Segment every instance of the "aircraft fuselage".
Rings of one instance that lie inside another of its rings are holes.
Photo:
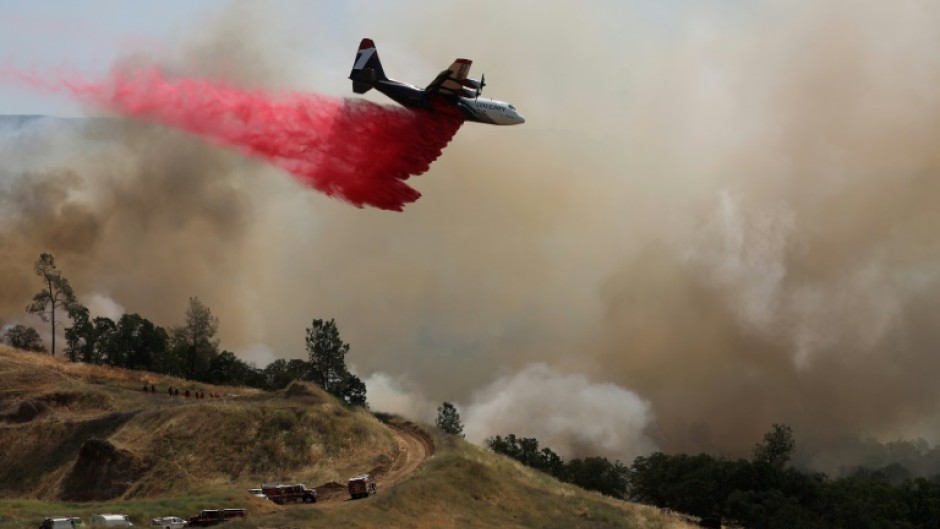
[[[428,94],[424,89],[395,80],[378,80],[373,86],[377,90],[402,106],[461,116],[464,120],[497,125],[508,125],[524,123],[525,119],[509,103],[481,97],[469,98],[453,95]]]
[[[456,116],[464,120],[497,125],[509,125],[525,123],[525,119],[510,103],[479,97],[485,84],[483,77],[479,80],[466,78],[472,61],[465,59],[457,59],[448,69],[441,72],[427,88],[422,88],[389,78],[385,74],[374,43],[371,39],[365,38],[360,44],[349,79],[353,81],[353,92],[363,94],[374,88],[403,106]]]

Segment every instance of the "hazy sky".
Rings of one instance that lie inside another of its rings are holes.
[[[60,68],[96,78],[115,61],[149,60],[185,73],[253,87],[350,95],[347,77],[359,38],[374,37],[388,75],[421,86],[458,56],[474,59],[472,77],[486,72],[487,95],[514,103],[528,120],[517,128],[465,124],[427,174],[409,180],[424,196],[400,214],[354,208],[305,188],[282,170],[170,129],[116,121],[109,132],[32,142],[23,134],[0,148],[12,184],[0,194],[0,241],[11,250],[0,253],[0,318],[15,322],[36,286],[30,263],[40,251],[52,250],[87,303],[104,300],[168,326],[179,322],[187,296],[197,295],[220,315],[222,345],[262,365],[278,357],[302,357],[304,329],[314,317],[335,317],[352,349],[350,360],[368,383],[372,402],[425,417],[445,398],[463,406],[475,438],[514,428],[573,454],[600,453],[627,458],[655,447],[744,453],[774,421],[793,424],[799,438],[834,443],[844,435],[940,438],[940,387],[936,383],[940,277],[938,132],[940,128],[940,3],[921,1],[606,1],[180,2],[74,2],[0,5],[0,58],[20,69],[53,72]],[[82,108],[57,95],[36,95],[0,83],[0,113],[78,114]]]
[[[157,2],[127,2],[119,0],[53,0],[41,2],[22,2],[2,0],[0,8],[0,64],[10,64],[28,71],[46,72],[52,70],[77,72],[92,78],[108,70],[118,57],[140,50],[160,55],[161,50],[173,49],[176,40],[191,34],[213,14],[234,5],[259,5],[276,12],[297,29],[290,31],[290,37],[312,45],[316,37],[303,31],[305,17],[328,15],[332,24],[319,26],[348,31],[346,14],[349,2],[337,1],[311,3],[286,1],[258,2],[234,2],[230,0],[168,0]],[[38,92],[2,82],[0,86],[0,114],[43,114],[59,116],[78,116],[86,113],[78,103],[68,97]],[[346,48],[358,37],[347,37]]]
[[[387,53],[408,52],[407,48],[396,48],[396,41],[408,41],[382,13],[397,17],[434,18],[426,13],[440,8],[436,2],[422,0],[405,5],[349,0],[320,0],[312,2],[297,0],[245,1],[219,0],[168,0],[157,2],[129,2],[118,0],[53,0],[42,2],[22,2],[0,0],[0,61],[30,71],[68,71],[94,77],[106,71],[121,56],[140,50],[156,54],[173,49],[177,40],[188,38],[212,15],[236,7],[252,6],[254,13],[267,12],[277,19],[282,32],[268,37],[288,39],[302,57],[303,47],[318,51],[317,61],[320,68],[331,58],[322,52],[328,45],[344,52],[335,56],[338,75],[314,87],[325,93],[344,93],[348,90],[346,76],[350,52],[361,37],[373,36]],[[505,2],[493,1],[472,2],[475,8],[465,22],[448,28],[446,40],[425,42],[424,54],[437,48],[468,56],[495,31],[505,33],[507,19],[524,31],[543,23],[544,14],[552,10],[552,4],[527,0]],[[692,0],[642,0],[628,3],[609,0],[598,0],[592,8],[606,11],[612,17],[605,22],[612,24],[628,10],[631,18],[641,18],[644,24],[666,31],[678,31],[683,6],[697,4]],[[0,86],[0,114],[44,114],[62,116],[76,116],[88,112],[68,97],[37,92],[3,82]],[[732,0],[712,2],[712,9],[722,9],[739,3]],[[450,59],[443,59],[433,68],[443,68]],[[611,51],[598,48],[598,59]],[[553,75],[568,75],[563,68]],[[408,57],[399,57],[400,62],[408,62]],[[411,80],[421,86],[422,79]],[[312,87],[296,86],[301,91]]]

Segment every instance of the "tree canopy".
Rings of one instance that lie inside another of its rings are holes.
[[[17,324],[7,329],[4,335],[6,342],[12,347],[27,351],[42,352],[47,352],[38,333],[34,328],[26,326],[22,324]]]
[[[350,406],[368,407],[365,382],[348,370],[344,359],[351,346],[341,340],[335,320],[315,319],[306,334],[308,360],[294,359],[278,359],[263,369],[244,361],[230,351],[219,352],[218,319],[198,297],[190,297],[183,324],[168,330],[137,314],[123,314],[117,321],[101,316],[92,317],[89,309],[78,302],[68,282],[56,268],[54,258],[44,252],[34,266],[36,273],[43,278],[45,288],[36,295],[27,310],[52,324],[53,349],[55,345],[55,333],[58,311],[65,310],[72,324],[65,328],[66,354],[70,360],[138,370],[147,370],[198,381],[220,384],[243,385],[266,389],[282,389],[295,380],[313,381]],[[8,328],[3,338],[17,348],[39,351],[45,351],[37,331],[22,324]]]
[[[609,496],[624,498],[627,493],[629,470],[619,461],[611,461],[602,457],[590,457],[583,459],[574,459],[566,462],[548,446],[540,449],[538,440],[534,438],[518,437],[514,434],[509,434],[505,437],[498,435],[485,440],[487,447],[496,452],[510,457],[526,465],[551,475],[562,481],[577,485],[588,490],[593,490]]]

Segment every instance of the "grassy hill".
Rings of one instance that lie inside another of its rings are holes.
[[[639,529],[692,527],[654,509],[587,493],[456,438],[406,428],[398,418],[387,424],[366,411],[350,410],[314,386],[299,383],[277,393],[192,383],[148,373],[77,364],[0,346],[0,499],[0,529],[37,526],[44,515],[73,514],[88,520],[93,513],[114,512],[128,513],[137,525],[146,525],[151,517],[167,515],[191,516],[203,508],[244,507],[250,510],[248,520],[226,524],[228,529],[298,527],[619,527]],[[262,482],[289,481],[319,486],[324,499],[351,475],[369,471],[379,475],[379,495],[366,500],[344,502],[345,494],[313,505],[281,506],[250,496],[245,490]],[[221,396],[201,399],[183,397],[187,389]],[[428,451],[402,442],[417,437]],[[421,459],[406,467],[400,462],[419,453]],[[156,386],[157,393],[143,392],[143,384]],[[168,387],[179,388],[180,396],[168,396]]]

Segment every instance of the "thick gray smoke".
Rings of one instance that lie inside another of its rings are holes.
[[[314,317],[336,317],[359,373],[384,381],[384,395],[397,395],[395,381],[405,377],[421,397],[393,404],[424,414],[442,400],[456,401],[470,416],[476,399],[532,377],[530,364],[541,363],[560,381],[576,380],[574,404],[550,417],[519,413],[512,430],[548,439],[574,454],[619,454],[592,425],[622,413],[621,456],[629,457],[645,447],[742,453],[774,422],[788,422],[806,443],[823,443],[847,434],[893,438],[921,435],[938,442],[937,327],[940,169],[940,33],[934,31],[940,5],[929,2],[832,2],[808,4],[766,0],[744,4],[685,2],[505,3],[494,17],[447,3],[284,5],[284,17],[234,8],[197,29],[172,57],[156,57],[186,71],[252,84],[346,92],[348,67],[359,37],[374,37],[389,75],[421,85],[458,56],[474,58],[473,75],[486,71],[488,95],[513,102],[528,119],[520,128],[465,126],[429,173],[414,181],[424,197],[401,214],[356,209],[305,190],[280,171],[162,128],[133,123],[82,132],[81,149],[62,138],[41,149],[11,151],[2,200],[0,320],[16,320],[37,286],[29,266],[42,249],[54,253],[79,293],[100,295],[166,325],[180,321],[187,297],[197,295],[219,314],[224,347],[301,357],[304,329]],[[591,403],[598,386],[622,396],[620,406]],[[552,421],[573,421],[564,436],[554,436]],[[305,53],[300,36],[310,34],[318,46]],[[490,413],[492,428],[508,428],[498,413]]]
[[[635,394],[611,383],[595,384],[579,373],[564,375],[543,364],[532,364],[514,375],[500,378],[477,392],[465,412],[467,438],[479,442],[497,433],[513,433],[523,436],[536,437],[542,446],[548,446],[564,457],[590,454],[632,461],[634,457],[647,454],[657,448],[646,433],[653,419],[649,404]]]

